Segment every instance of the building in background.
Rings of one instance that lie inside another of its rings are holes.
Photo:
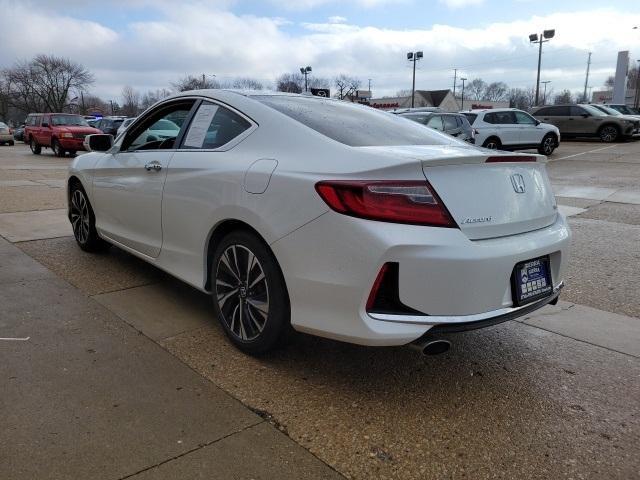
[[[444,111],[453,112],[459,111],[460,107],[458,102],[454,96],[451,90],[436,90],[432,91],[422,90],[415,90],[415,96],[414,107],[436,107],[440,108]],[[371,98],[369,101],[370,106],[384,110],[392,110],[398,108],[411,108],[411,95],[399,97],[391,97]]]

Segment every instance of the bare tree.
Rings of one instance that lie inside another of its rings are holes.
[[[493,82],[487,85],[483,93],[482,100],[495,101],[501,101],[505,100],[508,96],[508,87],[506,83],[502,82]]]
[[[351,98],[355,97],[356,92],[361,84],[361,80],[356,77],[352,77],[345,74],[341,74],[334,78],[334,85],[336,89],[336,97],[340,99]]]
[[[204,74],[200,77],[192,76],[193,75],[188,75],[180,79],[176,82],[171,84],[174,89],[180,92],[185,91],[191,90],[206,89],[213,89],[220,88],[219,83],[215,79],[207,78]]]
[[[29,61],[19,61],[13,67],[6,69],[2,72],[3,81],[9,85],[9,103],[24,112],[35,111],[63,112],[68,107],[70,94],[85,91],[88,86],[93,83],[93,75],[81,65],[68,59],[51,55],[39,55]]]
[[[145,110],[152,105],[161,100],[171,95],[172,93],[170,90],[162,88],[164,89],[158,89],[154,91],[149,91],[144,94],[140,102],[140,110]]]
[[[410,89],[401,89],[396,92],[396,97],[407,97],[412,95],[412,90]]]
[[[481,100],[484,96],[487,86],[486,82],[479,78],[476,78],[468,83],[465,89],[468,95],[472,99],[477,100]]]
[[[240,89],[257,90],[261,90],[264,88],[263,84],[259,81],[255,79],[247,77],[239,77],[234,79],[232,83],[232,88]]]
[[[84,114],[95,112],[105,114],[110,112],[110,105],[98,97],[93,95],[84,95],[84,108],[82,112]]]
[[[534,106],[535,100],[535,87],[530,87],[525,89],[521,88],[514,88],[510,89],[507,95],[509,102],[511,108],[516,108],[526,110]],[[547,97],[549,97],[551,90],[547,91]]]
[[[122,104],[122,114],[128,116],[136,116],[140,107],[140,93],[134,89],[130,86],[125,86],[122,90],[121,96],[123,101]]]
[[[571,91],[567,89],[566,89],[557,94],[554,98],[554,104],[558,105],[559,104],[575,103]]]
[[[304,79],[302,75],[298,73],[291,74],[289,73],[284,73],[279,76],[276,80],[276,87],[277,91],[293,93],[301,93],[304,88]]]

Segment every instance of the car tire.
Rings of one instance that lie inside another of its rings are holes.
[[[76,155],[76,151],[74,150],[69,150],[68,153],[70,157],[74,157]]]
[[[485,148],[496,150],[500,149],[502,145],[500,139],[497,137],[490,137],[485,140],[485,141],[482,146]]]
[[[615,142],[620,136],[620,132],[619,128],[613,125],[603,125],[598,132],[598,134],[602,142],[609,143]]]
[[[557,148],[558,144],[556,136],[550,133],[545,135],[542,140],[538,148],[538,152],[539,154],[548,156],[552,154],[555,149]]]
[[[290,338],[293,330],[290,321],[290,303],[283,275],[275,258],[266,244],[254,233],[244,230],[239,230],[227,234],[215,247],[210,268],[214,310],[227,336],[238,349],[250,355],[260,355],[285,344]]]
[[[36,139],[31,138],[29,142],[30,150],[31,148],[32,153],[36,155],[40,155],[42,150],[42,147],[34,140]]]
[[[85,191],[77,181],[72,186],[70,190],[70,219],[75,239],[81,249],[88,252],[98,252],[107,250],[111,245],[100,238],[95,226],[95,215],[92,208]]]
[[[14,146],[15,142],[14,144],[14,141],[9,141],[9,145],[12,146]]]
[[[64,157],[66,153],[66,152],[62,147],[60,143],[55,137],[52,141],[51,147],[55,157]]]

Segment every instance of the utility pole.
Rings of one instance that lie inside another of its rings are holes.
[[[111,115],[114,115],[114,109],[113,100],[110,100],[111,110]]]
[[[589,76],[592,52],[588,52],[588,59],[586,71],[585,84],[584,83],[583,101],[588,104],[587,96],[587,92]]]
[[[546,105],[546,92],[547,84],[552,82],[550,81],[543,81],[539,83],[545,84],[544,85],[543,101],[543,105]]]
[[[456,87],[457,77],[457,69],[454,69],[454,75],[453,90],[453,94],[455,100]]]
[[[464,97],[465,81],[468,79],[466,78],[461,78],[462,84],[461,103],[461,110],[464,110]]]
[[[539,94],[540,78],[541,64],[542,44],[549,41],[555,34],[555,29],[548,30],[544,30],[538,37],[538,34],[533,34],[529,35],[529,39],[531,43],[539,43],[539,50],[537,72],[536,90],[535,101],[535,106],[539,106]]]
[[[638,64],[638,66],[636,70],[636,85],[635,89],[634,106],[635,109],[639,109],[638,108],[640,104],[640,60],[637,60]],[[636,28],[638,27],[633,27]]]
[[[413,74],[412,89],[411,104],[411,108],[414,108],[415,92],[415,77],[416,63],[419,59],[423,58],[423,51],[418,51],[416,52],[411,52],[407,53],[407,59],[413,63]]]
[[[86,115],[86,112],[84,98],[82,90],[81,92],[80,91],[81,95],[82,115]]]

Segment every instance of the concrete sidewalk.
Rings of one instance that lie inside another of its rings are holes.
[[[159,346],[12,245],[0,238],[0,416],[0,479],[24,479],[219,478],[341,478],[337,473],[275,428]]]

